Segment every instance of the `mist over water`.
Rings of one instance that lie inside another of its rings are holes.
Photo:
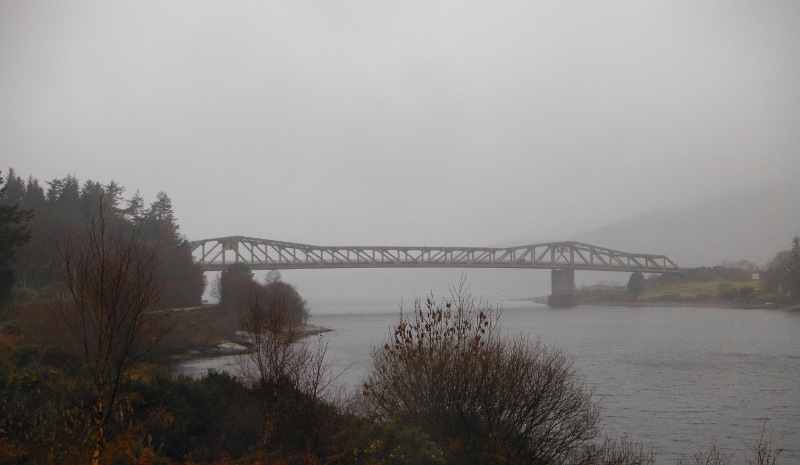
[[[373,313],[396,312],[402,307],[411,309],[416,299],[424,299],[432,294],[437,300],[450,295],[450,288],[464,279],[469,293],[478,298],[497,301],[523,299],[550,294],[550,270],[426,268],[392,269],[344,269],[295,270],[280,270],[282,280],[293,285],[308,303],[311,314],[316,315],[335,313]],[[577,272],[575,281],[581,286],[585,279],[613,281],[623,286],[628,277],[627,273]],[[266,271],[255,271],[257,281],[263,282]],[[207,273],[208,282],[213,283],[219,273]],[[208,286],[206,299],[216,301],[209,290],[214,286]]]

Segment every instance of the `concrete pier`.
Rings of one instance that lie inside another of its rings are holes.
[[[574,278],[574,269],[553,269],[551,272],[551,294],[548,298],[548,306],[555,307],[571,307],[576,306]]]

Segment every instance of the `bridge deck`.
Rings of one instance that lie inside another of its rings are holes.
[[[680,268],[664,255],[628,253],[577,242],[556,242],[501,248],[463,247],[366,247],[362,246],[346,247],[325,247],[237,236],[191,242],[194,258],[205,271],[221,271],[235,263],[242,263],[254,270],[294,269],[357,268],[405,268],[430,267],[481,268],[561,269],[663,273],[679,272]]]

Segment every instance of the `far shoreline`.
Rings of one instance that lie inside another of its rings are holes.
[[[629,307],[633,308],[642,307],[667,307],[700,308],[735,309],[750,310],[771,310],[800,311],[800,305],[773,306],[759,305],[737,305],[734,303],[729,303],[717,301],[713,302],[689,301],[619,301],[597,300],[581,300],[579,296],[575,307],[584,306],[604,306]],[[538,296],[534,297],[514,299],[511,301],[522,302],[529,302],[543,305],[547,305],[548,296]]]

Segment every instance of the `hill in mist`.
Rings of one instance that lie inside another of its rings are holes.
[[[758,265],[765,265],[778,251],[789,249],[793,235],[800,233],[800,186],[785,184],[746,188],[710,199],[699,199],[693,203],[654,211],[588,232],[574,235],[569,239],[630,252],[665,254],[682,267],[713,266],[724,260],[749,260]]]

